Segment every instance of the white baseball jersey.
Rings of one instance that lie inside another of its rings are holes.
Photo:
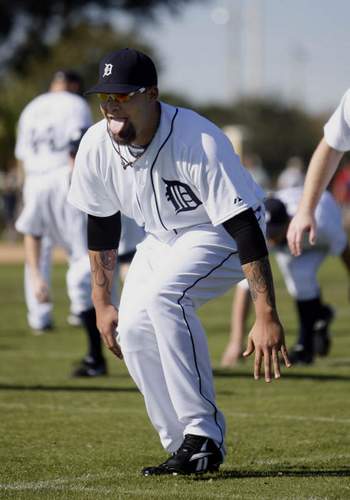
[[[316,245],[310,246],[306,237],[305,241],[304,248],[310,250],[325,249],[329,255],[340,255],[344,249],[347,242],[347,237],[342,225],[342,215],[339,207],[332,195],[326,190],[322,195],[316,208],[315,215],[318,231]],[[273,195],[282,201],[286,206],[288,214],[292,217],[296,214],[297,209],[303,191],[303,187],[297,187],[277,191]]]
[[[83,211],[96,216],[110,216],[119,211],[132,218],[140,225],[145,227],[145,231],[154,235],[162,241],[168,241],[183,229],[196,225],[211,223],[216,226],[250,207],[254,209],[261,205],[264,194],[263,190],[255,183],[247,170],[243,168],[228,138],[214,124],[192,111],[161,103],[161,116],[160,125],[152,141],[143,155],[133,163],[132,167],[123,168],[121,159],[107,129],[107,123],[104,119],[89,129],[82,140],[76,159],[70,192],[68,198],[71,203]],[[126,146],[120,146],[122,156],[129,161],[134,160]]]
[[[346,151],[350,150],[350,88],[344,95],[339,105],[324,127],[324,137],[329,146],[339,151]]]
[[[88,128],[92,123],[91,113],[88,105],[83,98],[73,93],[63,91],[61,92],[49,92],[41,95],[32,100],[24,109],[19,119],[17,141],[15,151],[15,157],[23,162],[26,175],[47,173],[68,163],[69,155],[68,146],[73,134],[78,130]]]

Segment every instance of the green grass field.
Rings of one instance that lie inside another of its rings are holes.
[[[350,499],[350,312],[344,273],[336,259],[329,259],[320,274],[325,300],[337,306],[337,317],[333,327],[334,339],[331,356],[319,360],[311,367],[295,367],[283,372],[283,379],[268,385],[262,380],[257,382],[252,379],[252,360],[244,362],[236,370],[226,371],[219,369],[220,356],[226,341],[229,324],[231,293],[209,304],[200,312],[203,322],[207,328],[214,369],[218,401],[227,418],[228,457],[219,474],[190,478],[182,477],[144,478],[139,474],[142,467],[163,461],[165,457],[157,436],[146,418],[142,397],[135,388],[123,364],[108,354],[110,377],[94,380],[77,380],[69,377],[72,364],[85,353],[85,337],[80,329],[68,327],[65,321],[68,311],[65,289],[64,266],[56,266],[53,274],[56,331],[40,337],[32,336],[26,325],[22,288],[22,269],[20,265],[2,265],[0,285],[0,498],[30,500],[35,498],[54,499]],[[275,272],[279,310],[287,332],[288,345],[293,345],[296,324],[293,306],[283,287],[280,276]]]

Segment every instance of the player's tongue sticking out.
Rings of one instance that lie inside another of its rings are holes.
[[[126,119],[121,119],[111,118],[109,122],[109,126],[110,130],[113,135],[119,135],[123,129],[126,123]]]

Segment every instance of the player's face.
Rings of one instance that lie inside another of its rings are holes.
[[[121,144],[131,144],[146,145],[151,141],[157,127],[158,121],[158,108],[157,103],[158,91],[156,87],[146,89],[145,93],[139,93],[132,96],[128,102],[119,102],[116,100],[109,99],[100,102],[100,107],[103,114],[107,120],[109,129],[115,141]]]

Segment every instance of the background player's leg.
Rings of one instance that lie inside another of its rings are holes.
[[[88,255],[85,255],[77,260],[70,260],[69,267],[66,277],[68,294],[71,302],[71,309],[74,314],[80,317],[87,336],[88,346],[88,351],[78,367],[73,370],[72,375],[76,377],[93,377],[107,374],[106,362],[102,352],[102,343],[100,335],[96,325],[96,315],[91,298],[91,280],[90,265]]]
[[[27,265],[25,265],[24,278],[24,283],[25,297],[27,308],[27,317],[29,326],[35,331],[39,333],[51,328],[52,328],[52,311],[53,307],[52,302],[39,303],[35,296],[31,276]],[[40,260],[40,271],[44,279],[50,288],[51,283],[52,251],[52,241],[47,237],[43,237],[41,241]]]
[[[277,253],[276,258],[280,267],[285,280],[288,291],[295,298],[299,322],[299,329],[297,341],[290,354],[291,360],[295,363],[303,363],[307,364],[312,363],[314,358],[315,338],[316,331],[315,328],[319,321],[330,320],[333,318],[330,307],[323,304],[321,300],[321,292],[317,277],[318,269],[328,254],[324,251],[316,250],[305,251],[298,259],[293,257],[288,253]],[[328,331],[322,330],[322,333],[325,338],[328,336]]]

